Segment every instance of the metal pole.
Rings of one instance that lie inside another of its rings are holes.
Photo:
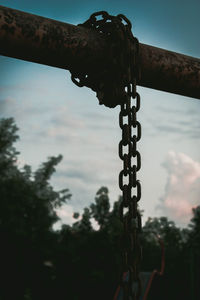
[[[0,54],[7,56],[38,63],[70,70],[88,70],[92,66],[97,69],[103,62],[106,54],[107,44],[103,37],[97,33],[89,29],[84,28],[23,12],[6,7],[0,6]],[[154,47],[143,44],[140,44],[140,54],[141,78],[138,84],[142,86],[200,99],[200,59]]]

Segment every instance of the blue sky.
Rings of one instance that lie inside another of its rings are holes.
[[[63,154],[64,158],[58,167],[52,182],[57,189],[68,187],[73,194],[72,201],[59,212],[62,217],[63,222],[72,222],[72,212],[80,210],[92,202],[98,189],[102,186],[107,186],[110,191],[111,202],[115,201],[120,193],[118,186],[118,174],[121,168],[121,162],[118,156],[118,144],[121,132],[118,128],[118,115],[119,109],[109,109],[98,105],[95,94],[87,88],[79,88],[73,85],[68,71],[0,56],[0,117],[14,117],[20,130],[20,140],[17,145],[21,153],[19,161],[21,165],[25,163],[32,165],[34,169],[49,156]],[[191,208],[199,203],[200,195],[200,118],[200,104],[199,100],[189,98],[144,88],[138,87],[142,100],[142,107],[138,117],[142,124],[143,134],[139,147],[142,155],[142,169],[139,174],[142,185],[142,197],[140,207],[145,210],[144,220],[149,216],[157,216],[166,215],[180,225],[186,225],[191,215]],[[0,1],[0,5],[6,6],[73,24],[83,23],[94,11],[105,10],[114,15],[121,13],[125,14],[131,21],[133,25],[133,32],[140,42],[178,52],[195,57],[200,57],[200,40],[199,36],[200,20],[199,16],[200,2],[196,0],[188,1],[132,1],[113,0],[109,1],[46,1],[18,1]]]

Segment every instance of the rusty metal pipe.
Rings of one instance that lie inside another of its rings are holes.
[[[103,63],[106,53],[107,44],[103,37],[97,33],[89,29],[84,28],[42,17],[5,7],[0,6],[0,54],[7,56],[69,70],[73,69],[82,70],[87,70],[91,65],[97,68]],[[173,93],[200,99],[200,59],[187,56],[177,53],[154,47],[143,44],[140,44],[140,54],[141,78],[138,84],[145,87]]]
[[[190,97],[200,99],[200,59],[188,56],[178,53],[155,47],[147,45],[140,44],[141,73],[141,79],[139,85],[146,87],[168,92],[181,95]]]

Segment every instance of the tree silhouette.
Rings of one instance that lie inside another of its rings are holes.
[[[50,184],[49,179],[55,170],[55,166],[59,163],[62,157],[51,157],[44,163],[40,167],[35,173],[32,173],[30,166],[26,165],[21,169],[18,168],[17,161],[18,153],[13,145],[18,139],[17,128],[12,118],[0,120],[0,193],[1,197],[0,206],[0,214],[1,266],[1,279],[0,298],[5,299],[23,299],[26,294],[33,299],[38,299],[42,298],[46,280],[45,275],[46,269],[44,265],[44,261],[51,259],[51,251],[49,250],[54,240],[54,234],[52,228],[53,224],[59,219],[55,212],[55,208],[60,206],[68,200],[71,196],[67,188],[57,193]],[[40,296],[38,292],[40,289]]]
[[[193,216],[189,224],[190,231],[189,232],[188,237],[188,241],[186,249],[187,249],[187,254],[189,267],[190,279],[191,294],[190,295],[191,299],[199,299],[200,297],[199,281],[200,279],[200,206],[195,207],[197,208],[193,208]]]
[[[110,206],[108,194],[109,192],[107,187],[102,187],[97,191],[95,199],[95,203],[93,203],[90,205],[91,213],[92,217],[96,220],[100,227],[100,230],[103,230],[106,226],[107,225],[110,214],[110,211],[109,213]]]
[[[53,300],[57,299],[62,300],[70,299],[74,300],[89,299],[112,299],[119,280],[121,256],[121,234],[123,229],[119,216],[119,209],[121,197],[110,206],[109,191],[107,187],[101,187],[97,192],[93,202],[89,207],[85,207],[82,213],[74,213],[74,225],[64,224],[60,229],[54,230],[53,226],[59,219],[56,213],[56,208],[60,207],[72,198],[68,189],[57,191],[50,185],[50,180],[63,156],[50,157],[33,173],[29,164],[20,169],[17,163],[19,153],[13,145],[19,138],[17,134],[18,129],[13,119],[0,119],[0,239],[1,243],[0,262],[1,269],[0,282],[0,300],[20,299],[25,300]],[[200,298],[199,292],[200,264],[200,205],[193,210],[193,216],[188,228],[181,229],[165,217],[155,218],[149,218],[143,228],[143,233],[141,237],[143,252],[142,270],[147,271],[160,268],[161,251],[154,233],[159,234],[164,241],[166,256],[166,266],[165,273],[162,279],[155,279],[148,300],[164,299],[188,299],[195,300]],[[97,222],[100,228],[92,228],[92,218]]]

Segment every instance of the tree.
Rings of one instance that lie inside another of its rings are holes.
[[[68,189],[60,191],[55,191],[49,182],[57,164],[61,161],[62,156],[55,157],[51,157],[44,163],[39,168],[34,174],[30,166],[26,165],[20,170],[17,165],[17,157],[19,153],[15,148],[14,143],[20,138],[17,134],[18,129],[13,119],[9,118],[0,120],[0,193],[1,197],[0,202],[0,214],[1,266],[1,279],[0,298],[5,299],[12,299],[16,298],[23,299],[27,290],[31,291],[32,299],[41,299],[44,295],[40,289],[42,284],[46,279],[44,278],[45,274],[44,261],[50,259],[52,254],[50,247],[52,246],[55,235],[52,228],[53,224],[59,219],[55,212],[55,208],[60,206],[68,200],[71,196]],[[16,289],[7,289],[8,285],[15,285]]]
[[[102,187],[97,191],[94,203],[84,209],[80,219],[78,213],[74,213],[74,218],[78,220],[71,226],[66,224],[58,231],[53,230],[53,225],[58,219],[55,210],[71,198],[70,190],[55,191],[50,183],[50,179],[63,156],[49,157],[33,174],[30,166],[26,165],[20,169],[17,164],[18,153],[13,144],[18,140],[17,129],[14,120],[11,118],[0,120],[0,231],[1,247],[0,264],[1,268],[0,289],[0,300],[16,299],[37,300],[44,299],[53,300],[57,297],[61,300],[67,299],[111,299],[117,286],[121,260],[120,239],[123,227],[119,217],[119,209],[122,197],[115,201],[111,210],[108,188]],[[165,274],[163,278],[164,285],[154,280],[155,286],[148,299],[196,299],[200,297],[198,290],[200,241],[200,207],[193,209],[193,217],[188,228],[181,229],[165,217],[155,218],[149,218],[143,228],[142,241],[143,253],[142,270],[147,272],[160,267],[161,250],[153,232],[159,234],[164,241],[166,256],[166,265]],[[91,220],[93,217],[99,225],[99,229],[95,230],[92,226]],[[164,288],[165,284],[166,287],[159,296],[158,292],[160,287]],[[188,282],[190,282],[191,293],[190,294]]]
[[[82,213],[81,220],[74,223],[72,228],[76,231],[79,231],[86,234],[89,232],[91,232],[93,229],[91,222],[91,213],[89,208],[84,208],[83,215]],[[74,213],[74,217],[76,220],[79,216],[79,213]]]
[[[102,187],[97,191],[95,199],[95,203],[93,203],[90,205],[91,213],[92,217],[96,220],[100,227],[100,230],[106,229],[105,228],[108,222],[110,215],[109,209],[110,209],[109,197],[108,194],[109,192],[107,187]]]
[[[200,298],[199,284],[200,274],[200,206],[195,207],[197,208],[193,208],[193,216],[191,220],[190,219],[189,227],[188,242],[186,246],[186,254],[185,256],[188,262],[188,269],[190,276],[190,282],[191,292],[190,296],[192,300]]]
[[[0,172],[1,176],[4,176],[9,175],[10,169],[15,170],[16,170],[16,168],[15,164],[17,160],[17,155],[20,154],[18,153],[13,145],[19,138],[19,137],[16,133],[18,129],[14,122],[14,118],[7,118],[9,119],[4,119],[0,120]]]
[[[197,208],[193,208],[193,216],[191,220],[190,221],[189,225],[190,231],[189,238],[190,244],[191,242],[193,246],[197,253],[198,252],[200,251],[200,206],[195,207]]]
[[[186,234],[185,229],[182,233],[182,230],[176,226],[174,222],[167,219],[167,217],[161,217],[159,218],[148,218],[148,219],[143,228],[144,233],[143,240],[143,270],[146,270],[146,266],[150,270],[156,269],[160,269],[161,254],[161,250],[155,237],[151,233],[159,234],[162,239],[164,243],[165,253],[165,265],[164,276],[155,282],[154,289],[152,289],[152,299],[150,294],[149,300],[162,297],[162,299],[189,299],[189,290],[188,283],[189,279],[187,266],[187,262],[185,258],[185,241],[183,238]]]

